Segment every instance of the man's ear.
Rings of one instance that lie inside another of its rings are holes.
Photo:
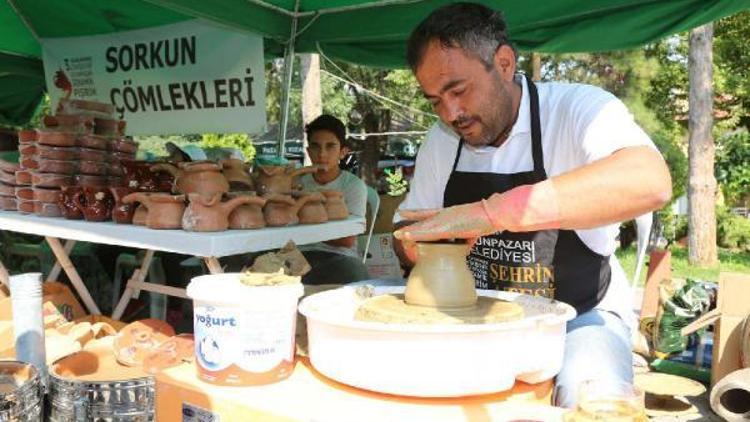
[[[499,47],[496,51],[494,57],[494,63],[495,68],[501,76],[504,81],[512,81],[516,70],[516,59],[514,51],[510,46],[506,44]]]
[[[347,146],[346,146],[342,145],[340,149],[340,159],[342,159],[352,150]]]

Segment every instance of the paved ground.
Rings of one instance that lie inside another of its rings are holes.
[[[710,390],[697,397],[688,398],[689,402],[696,407],[699,413],[677,416],[663,416],[650,418],[651,421],[662,422],[702,421],[722,421],[724,419],[714,414],[710,407],[709,400]],[[634,300],[633,302],[635,307],[634,312],[639,313],[643,295],[643,288],[637,288],[634,292]]]

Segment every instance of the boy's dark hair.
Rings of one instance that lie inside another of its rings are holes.
[[[428,44],[433,40],[438,40],[443,48],[460,48],[466,52],[477,56],[484,64],[487,69],[492,68],[495,51],[502,45],[510,45],[507,32],[507,25],[500,11],[493,10],[483,5],[474,3],[454,3],[436,9],[413,30],[408,40],[406,57],[409,65],[414,73],[421,62]]]
[[[342,121],[331,115],[327,114],[323,114],[312,121],[305,126],[305,131],[308,139],[310,139],[313,133],[320,130],[327,130],[334,133],[342,148],[343,147],[347,146],[346,139],[346,128]]]

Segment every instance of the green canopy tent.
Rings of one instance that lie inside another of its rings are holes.
[[[111,33],[161,25],[199,18],[235,31],[259,33],[264,35],[267,55],[286,55],[288,65],[295,52],[322,52],[331,57],[360,64],[382,67],[404,67],[405,42],[413,27],[432,10],[449,2],[442,0],[80,0],[4,0],[0,5],[0,124],[23,125],[30,118],[45,89],[39,39]],[[541,0],[530,2],[510,0],[483,0],[484,4],[504,11],[513,41],[520,49],[550,53],[598,51],[632,48],[750,8],[750,0]],[[291,66],[287,66],[287,82],[291,77]]]

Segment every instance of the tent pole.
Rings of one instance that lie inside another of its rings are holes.
[[[286,47],[284,63],[284,78],[282,86],[282,105],[279,128],[278,151],[277,153],[280,158],[284,156],[284,150],[290,106],[290,93],[293,71],[296,34],[298,22],[296,15],[299,9],[299,0],[295,0],[295,17],[292,18],[292,27],[289,41]]]

